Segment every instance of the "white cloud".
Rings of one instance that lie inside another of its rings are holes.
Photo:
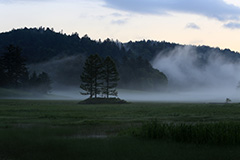
[[[167,14],[170,12],[175,12],[188,13],[202,15],[207,17],[216,19],[220,21],[233,20],[238,20],[240,16],[240,8],[237,6],[230,4],[227,3],[223,0],[104,0],[106,4],[104,4],[108,7],[126,11],[135,12],[143,14]]]

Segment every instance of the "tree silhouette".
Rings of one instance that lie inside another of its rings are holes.
[[[117,92],[115,88],[117,85],[118,80],[119,82],[119,75],[117,71],[116,66],[113,60],[109,57],[107,57],[102,63],[102,59],[96,54],[94,55],[90,55],[86,60],[84,68],[83,66],[83,71],[80,77],[81,77],[82,82],[80,86],[80,88],[84,90],[85,92],[80,94],[86,95],[90,95],[90,98],[94,97],[97,98],[97,95],[101,93],[102,94],[106,94],[108,99],[110,95],[111,96],[117,96]]]
[[[103,63],[103,82],[104,80],[103,87],[103,94],[106,94],[108,99],[110,95],[114,96],[118,96],[116,95],[118,94],[115,88],[116,87],[118,83],[117,83],[119,80],[119,76],[118,72],[116,68],[116,66],[113,60],[108,56],[108,58],[107,56]]]
[[[48,74],[44,72],[40,73],[39,75],[34,71],[30,77],[29,80],[29,89],[35,92],[46,94],[50,92],[52,88],[51,89],[51,84],[52,82]]]
[[[25,85],[23,84],[26,83],[27,83],[28,77],[28,72],[25,64],[25,60],[21,55],[21,49],[12,45],[8,45],[10,46],[6,47],[7,52],[5,52],[3,56],[1,58],[1,62],[0,71],[3,76],[6,79],[0,81],[5,81],[5,83],[4,87],[15,88],[19,88]]]
[[[101,90],[101,86],[102,82],[101,83],[102,73],[102,61],[100,57],[96,54],[94,55],[90,55],[87,59],[85,63],[85,66],[83,67],[83,71],[80,77],[81,77],[82,82],[80,86],[80,88],[87,92],[83,93],[80,94],[86,95],[90,95],[90,97],[91,99],[94,95],[96,99]]]

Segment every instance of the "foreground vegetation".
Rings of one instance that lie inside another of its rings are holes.
[[[25,100],[0,100],[0,159],[86,159],[205,159],[239,159],[240,155],[239,151],[240,147],[239,140],[233,141],[234,137],[239,137],[240,104],[184,104],[162,103],[142,103],[120,104],[82,105],[75,101],[55,101]],[[233,138],[216,144],[214,134],[220,136]],[[205,141],[198,141],[197,137],[201,137],[210,135],[210,139],[204,138]]]
[[[172,140],[177,142],[181,142],[199,144],[240,144],[240,123],[227,122],[223,123],[224,122],[212,123],[203,123],[187,124],[183,123],[179,124],[170,123],[172,124],[164,123],[159,123],[156,121],[151,121],[143,125],[139,128],[131,129],[131,134],[135,136],[146,138],[157,139],[163,139]]]

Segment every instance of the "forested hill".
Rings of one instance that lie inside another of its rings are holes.
[[[117,59],[123,56],[127,56],[127,51],[119,49],[116,43],[108,39],[103,42],[98,42],[92,40],[86,35],[80,39],[77,33],[70,35],[55,32],[48,28],[38,28],[40,29],[35,28],[29,29],[25,28],[23,29],[13,30],[9,32],[3,33],[0,34],[0,48],[2,49],[6,46],[10,44],[21,47],[23,51],[23,56],[27,59],[28,63],[33,63],[46,61],[54,57],[64,55],[68,55],[68,56],[77,54],[88,55],[97,53],[103,56],[109,55]]]
[[[61,33],[56,32],[52,29],[39,27],[41,28],[33,28],[15,29],[9,32],[0,33],[0,54],[3,53],[3,50],[7,45],[12,44],[21,47],[23,51],[23,55],[28,61],[28,63],[33,63],[46,61],[56,56],[81,54],[86,55],[97,53],[103,57],[108,55],[113,57],[116,59],[120,59],[125,56],[132,58],[141,57],[150,61],[159,53],[166,54],[171,50],[179,46],[183,47],[185,45],[181,45],[174,43],[170,43],[163,41],[162,42],[147,40],[146,42],[145,40],[134,42],[131,41],[125,44],[108,39],[102,41],[100,40],[96,41],[91,39],[86,35],[80,38],[77,33],[73,33],[72,35],[68,35]],[[206,58],[210,52],[216,52],[223,55],[228,59],[235,60],[240,58],[239,53],[234,52],[228,49],[222,50],[218,48],[214,48],[207,46],[192,46],[196,49],[197,54],[202,55]]]
[[[168,81],[165,74],[152,67],[149,61],[139,55],[134,54],[130,49],[126,49],[123,44],[115,42],[109,39],[96,41],[92,40],[86,35],[84,37],[80,38],[77,33],[70,35],[54,32],[53,29],[45,28],[23,28],[0,34],[0,54],[4,53],[6,46],[10,45],[19,46],[22,50],[22,54],[26,59],[30,72],[36,71],[39,73],[44,71],[48,73],[55,83],[66,85],[79,85],[80,77],[86,57],[92,54],[98,54],[102,57],[110,56],[115,60],[120,76],[119,88],[127,88],[143,90],[158,90],[166,87]]]
[[[92,54],[98,54],[102,57],[111,56],[116,62],[120,75],[120,81],[119,86],[123,88],[144,89],[160,89],[167,84],[167,78],[164,73],[153,68],[150,63],[156,56],[168,56],[171,52],[173,50],[179,47],[184,47],[186,46],[173,43],[144,40],[135,42],[121,43],[109,39],[103,40],[92,40],[86,35],[80,38],[77,33],[70,35],[56,32],[52,29],[40,27],[41,28],[33,28],[15,29],[9,32],[0,33],[0,54],[4,53],[4,48],[11,44],[20,47],[22,50],[22,54],[27,60],[30,71],[35,71],[40,72],[44,71],[49,73],[55,83],[56,82],[62,84],[79,84],[79,75],[81,74],[84,63],[86,57]],[[197,64],[201,66],[208,62],[209,57],[214,53],[219,54],[227,60],[233,62],[240,60],[240,56],[239,54],[228,49],[222,50],[218,48],[213,48],[206,46],[191,46],[197,57]]]

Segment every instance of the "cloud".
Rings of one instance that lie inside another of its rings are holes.
[[[207,17],[216,19],[220,21],[233,20],[238,20],[240,16],[240,8],[236,6],[227,3],[223,0],[104,0],[106,4],[104,4],[108,7],[127,11],[139,13],[144,14],[167,14],[170,12],[175,12],[188,13],[206,16]]]
[[[234,29],[240,29],[240,23],[232,22],[225,24],[224,25],[225,28]]]
[[[15,3],[28,2],[50,2],[55,0],[0,0],[0,5],[1,3],[4,4],[10,4]]]
[[[119,13],[112,13],[111,15],[114,17],[122,17],[123,15]]]
[[[127,23],[128,20],[126,19],[121,19],[117,20],[112,20],[111,23],[114,24],[122,25]]]
[[[199,30],[200,28],[197,24],[193,23],[188,23],[186,26],[187,29],[194,29]]]

